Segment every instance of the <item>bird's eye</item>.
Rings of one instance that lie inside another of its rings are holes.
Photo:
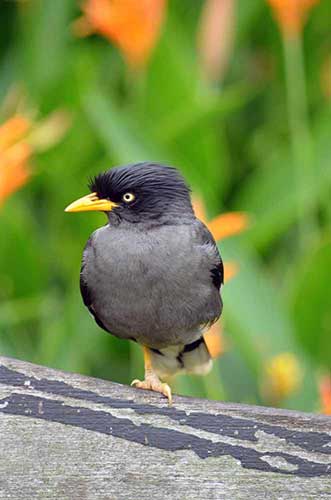
[[[135,199],[135,195],[132,193],[128,192],[124,194],[122,198],[124,202],[129,203],[133,202]]]

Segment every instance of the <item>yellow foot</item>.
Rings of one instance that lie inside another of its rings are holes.
[[[148,378],[143,381],[136,379],[132,381],[131,386],[142,389],[149,390],[161,393],[162,394],[168,398],[169,406],[173,405],[172,404],[172,395],[171,390],[168,384],[164,383],[163,383],[156,377],[152,377],[154,378]]]

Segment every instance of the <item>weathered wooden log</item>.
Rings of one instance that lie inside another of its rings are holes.
[[[269,408],[240,405],[174,396],[174,407],[169,408],[164,398],[156,394],[104,381],[50,369],[11,359],[0,357],[0,498],[27,499],[35,498],[74,499],[225,499],[258,498],[293,499],[331,498],[331,419],[327,417]]]

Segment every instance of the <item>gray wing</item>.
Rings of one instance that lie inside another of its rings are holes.
[[[208,254],[209,258],[210,269],[209,269],[211,280],[214,286],[220,291],[221,286],[224,282],[224,269],[223,262],[220,255],[218,248],[214,239],[212,235],[208,229],[200,220],[196,219],[195,232],[196,230],[196,239],[197,243],[205,247],[206,254]]]
[[[97,315],[93,306],[92,292],[89,286],[84,272],[85,266],[85,261],[86,255],[88,251],[92,244],[92,235],[88,241],[84,249],[82,263],[80,273],[80,290],[84,305],[86,306],[93,317],[98,326],[106,331],[110,333],[99,317]]]

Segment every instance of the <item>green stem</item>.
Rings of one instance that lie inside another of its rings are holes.
[[[301,38],[299,34],[297,37],[288,38],[284,38],[284,48],[287,91],[289,123],[295,179],[298,196],[297,201],[299,236],[300,245],[304,245],[305,241],[317,230],[317,223],[313,212],[314,206],[307,208],[306,197],[306,192],[311,188],[314,181],[313,168],[313,143],[310,131],[308,113],[303,50]]]
[[[218,363],[217,361],[214,361],[212,370],[209,374],[202,379],[204,387],[205,397],[209,399],[216,400],[221,400],[223,401],[227,399],[223,383],[221,379]]]
[[[141,346],[140,346],[134,342],[130,341],[129,344],[129,351],[130,361],[129,365],[130,367],[129,371],[130,373],[130,377],[129,384],[135,379],[139,379],[143,380],[144,378],[143,352]]]

